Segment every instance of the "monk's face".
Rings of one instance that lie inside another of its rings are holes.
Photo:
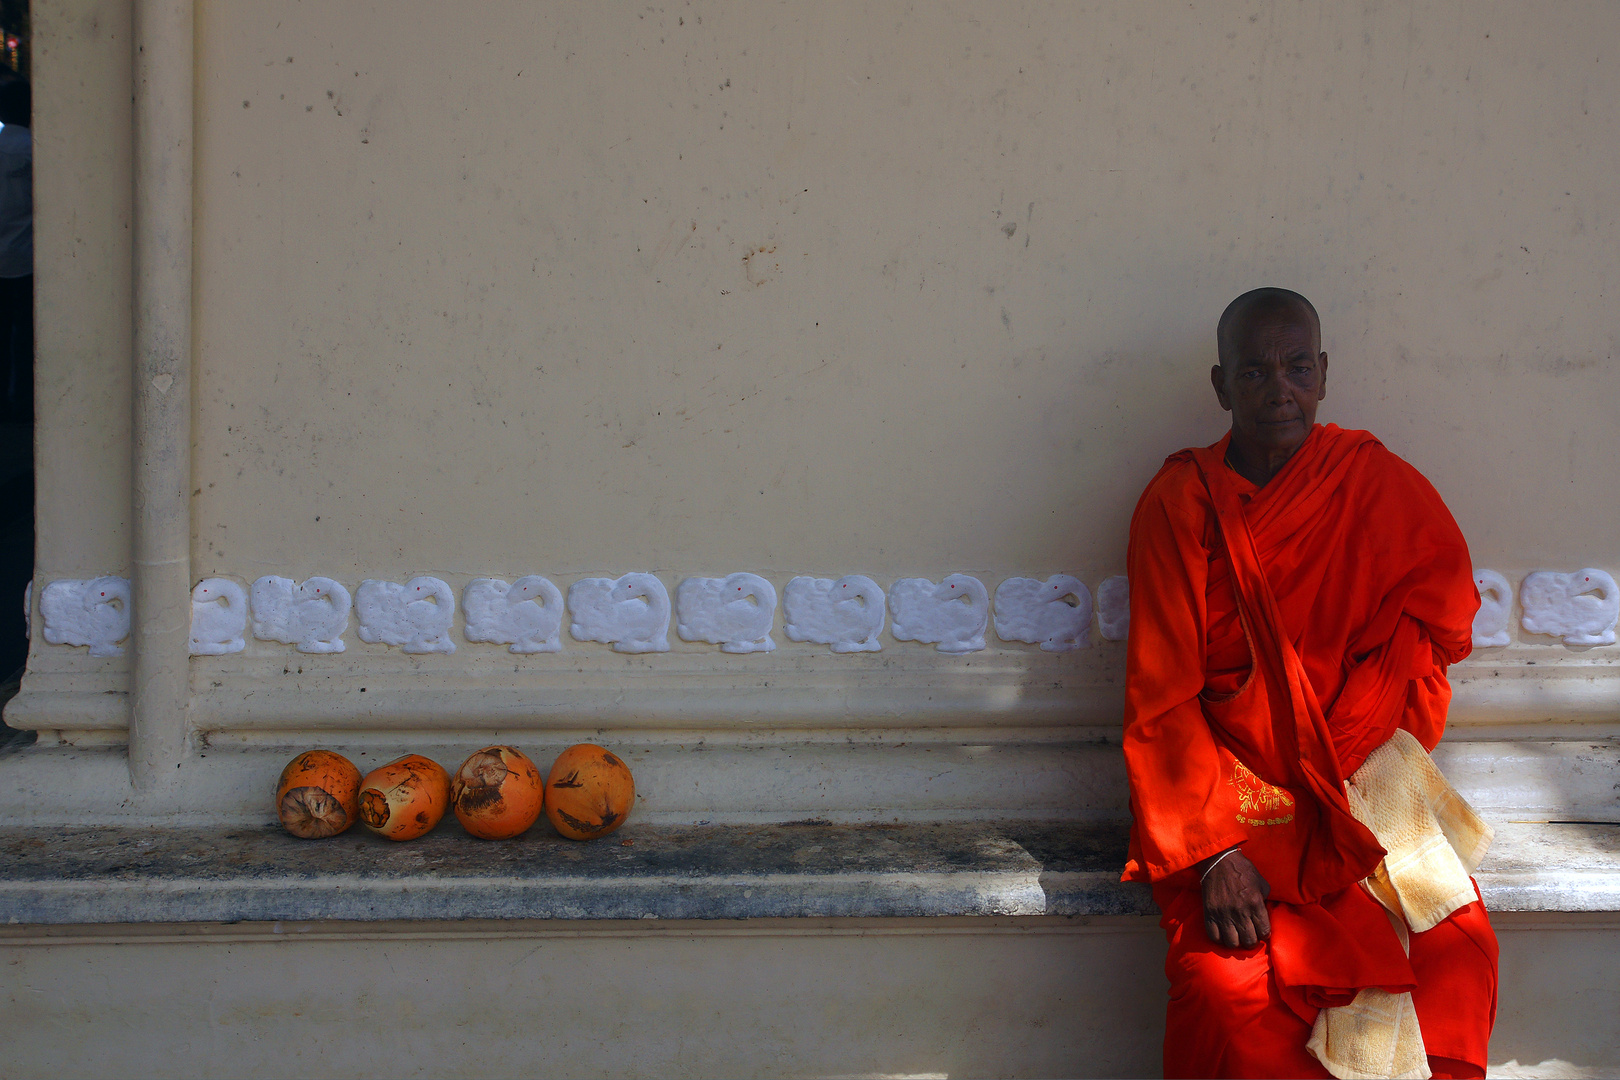
[[[1223,347],[1222,362],[1212,369],[1212,382],[1221,406],[1232,413],[1232,440],[1238,449],[1271,459],[1288,456],[1303,443],[1314,425],[1317,405],[1325,396],[1327,357],[1320,349],[1320,329],[1308,312],[1291,308],[1273,309],[1255,313],[1232,331]]]

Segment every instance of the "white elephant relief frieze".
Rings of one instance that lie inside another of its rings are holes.
[[[1611,575],[1601,569],[1587,568],[1569,573],[1538,571],[1527,576],[1520,589],[1521,624],[1527,632],[1562,638],[1567,645],[1608,645],[1616,642],[1616,624],[1620,619],[1620,589]]]
[[[562,650],[560,636],[564,605],[561,593],[551,581],[540,575],[527,575],[509,585],[501,579],[478,578],[468,584],[463,592],[464,634],[468,641],[507,644],[513,654],[553,653]]]
[[[1507,646],[1511,640],[1510,628],[1513,599],[1512,586],[1504,576],[1493,570],[1475,569],[1473,580],[1480,597],[1481,605],[1473,621],[1472,643],[1475,648]]]
[[[684,640],[718,644],[722,651],[730,653],[771,652],[777,647],[770,635],[774,622],[777,594],[770,582],[754,573],[738,572],[722,578],[691,577],[683,580],[677,588],[676,597],[677,634]]]
[[[1006,578],[998,585],[994,600],[994,623],[997,635],[1003,640],[1036,644],[1046,652],[1065,652],[1088,647],[1092,610],[1092,598],[1086,585],[1072,575],[1056,574],[1043,581],[1022,577]]]
[[[950,574],[937,584],[925,578],[904,578],[895,582],[889,594],[893,636],[898,640],[934,643],[938,651],[951,655],[982,650],[986,647],[984,635],[989,622],[989,594],[981,581],[966,574]]]
[[[851,574],[837,579],[796,576],[788,582],[783,595],[785,618],[784,633],[793,641],[828,645],[833,653],[879,651],[882,645],[878,639],[887,619],[885,592],[873,580],[862,575]]]
[[[49,582],[40,593],[40,608],[44,623],[43,634],[48,643],[88,647],[90,656],[113,657],[124,655],[119,643],[129,636],[131,621],[131,589],[129,580],[116,576],[104,576],[89,580],[62,579]]]
[[[633,654],[669,651],[668,635],[671,607],[667,589],[657,577],[649,573],[631,572],[616,579],[588,578],[577,581],[568,589],[567,606],[572,618],[570,633],[577,640],[611,644],[615,651]]]
[[[249,598],[246,590],[237,582],[227,578],[213,577],[202,580],[193,590],[192,599],[189,650],[192,655],[223,655],[242,651],[246,646],[245,635],[248,619]]]
[[[509,645],[511,653],[559,652],[565,614],[573,637],[630,653],[667,652],[671,616],[682,639],[708,642],[729,653],[770,652],[777,647],[772,637],[778,594],[769,579],[750,573],[682,580],[673,605],[663,582],[650,573],[629,573],[617,579],[585,578],[568,587],[566,598],[549,579],[535,574],[509,584],[497,578],[477,578],[464,589],[465,640]],[[781,593],[784,632],[790,641],[826,645],[834,653],[879,651],[886,621],[897,640],[931,643],[946,655],[982,651],[991,618],[1000,639],[1038,644],[1046,652],[1063,652],[1088,647],[1093,596],[1082,581],[1069,575],[1004,579],[991,599],[977,577],[955,573],[939,581],[903,577],[886,591],[868,576],[854,574],[835,579],[794,576]],[[351,609],[360,609],[361,639],[416,653],[456,651],[451,636],[457,599],[443,580],[425,575],[404,584],[366,579],[353,601],[344,585],[330,578],[289,579],[266,574],[246,590],[230,578],[207,578],[192,590],[191,654],[221,655],[245,649],[245,632],[310,653],[342,652]],[[1552,636],[1571,646],[1614,645],[1620,616],[1620,588],[1607,570],[1589,568],[1572,572],[1538,571],[1527,576],[1520,590],[1521,624],[1526,633]],[[94,657],[120,657],[131,628],[131,583],[119,576],[47,582],[35,597],[32,581],[23,595],[25,620],[37,605],[47,643],[87,647]],[[1473,576],[1482,601],[1471,630],[1475,648],[1504,647],[1512,642],[1513,585],[1496,571],[1476,569]],[[1122,574],[1105,579],[1094,593],[1098,631],[1105,640],[1125,640],[1129,626],[1129,582]]]
[[[310,654],[342,653],[347,649],[342,637],[347,630],[352,606],[352,598],[347,588],[335,579],[313,575],[300,584],[293,579],[267,574],[255,580],[250,587],[250,606],[253,634],[256,639],[294,645],[299,652]]]
[[[418,576],[405,583],[368,579],[362,582],[354,597],[359,619],[359,635],[363,641],[397,646],[405,653],[455,653],[456,646],[450,635],[455,609],[455,596],[444,581],[432,576]]]

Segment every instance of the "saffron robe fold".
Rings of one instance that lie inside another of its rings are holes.
[[[1268,946],[1232,950],[1208,941],[1203,927],[1201,899],[1197,890],[1155,886],[1154,894],[1164,913],[1161,923],[1170,941],[1165,968],[1170,981],[1164,1060],[1165,1077],[1326,1077],[1331,1075],[1307,1049],[1315,1016],[1304,1016],[1285,999],[1271,966]],[[1430,1068],[1436,1077],[1483,1077],[1496,998],[1497,941],[1481,904],[1476,901],[1429,931],[1411,935],[1410,961],[1418,981],[1413,996]],[[1285,905],[1267,903],[1273,914]]]
[[[1187,908],[1162,890],[1197,891],[1194,863],[1238,844],[1271,885],[1269,964],[1282,1000],[1308,1024],[1318,1008],[1348,1004],[1362,986],[1406,993],[1417,986],[1413,967],[1378,903],[1356,884],[1376,868],[1385,852],[1348,806],[1343,780],[1400,727],[1430,750],[1440,740],[1450,694],[1445,667],[1468,654],[1477,599],[1466,542],[1433,486],[1369,434],[1318,425],[1282,470],[1260,489],[1224,465],[1229,439],[1173,455],[1146,489],[1133,516],[1128,560],[1132,619],[1128,648],[1124,748],[1131,788],[1133,827],[1125,879],[1155,883],[1161,907]]]

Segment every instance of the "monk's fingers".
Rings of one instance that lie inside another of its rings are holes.
[[[1241,875],[1220,876],[1219,865],[1204,884],[1204,900],[1206,933],[1211,941],[1232,948],[1250,948],[1271,934],[1266,904],[1263,879]]]
[[[1268,913],[1263,903],[1255,904],[1241,904],[1228,908],[1213,908],[1206,912],[1205,928],[1210,940],[1229,948],[1252,948],[1261,941],[1269,938],[1271,931]]]
[[[1237,922],[1243,932],[1245,945],[1252,945],[1269,937],[1271,930],[1268,908],[1262,895],[1257,892],[1251,892],[1244,897],[1237,914]]]
[[[1228,948],[1237,948],[1243,945],[1244,928],[1245,922],[1239,915],[1232,912],[1222,911],[1212,914],[1206,920],[1206,929],[1212,941]]]

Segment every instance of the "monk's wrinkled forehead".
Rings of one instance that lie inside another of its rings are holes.
[[[1217,337],[1219,360],[1224,367],[1257,327],[1264,325],[1291,324],[1308,329],[1314,352],[1320,350],[1320,322],[1313,304],[1303,295],[1282,288],[1261,288],[1245,293],[1231,302],[1223,313],[1218,324]]]

